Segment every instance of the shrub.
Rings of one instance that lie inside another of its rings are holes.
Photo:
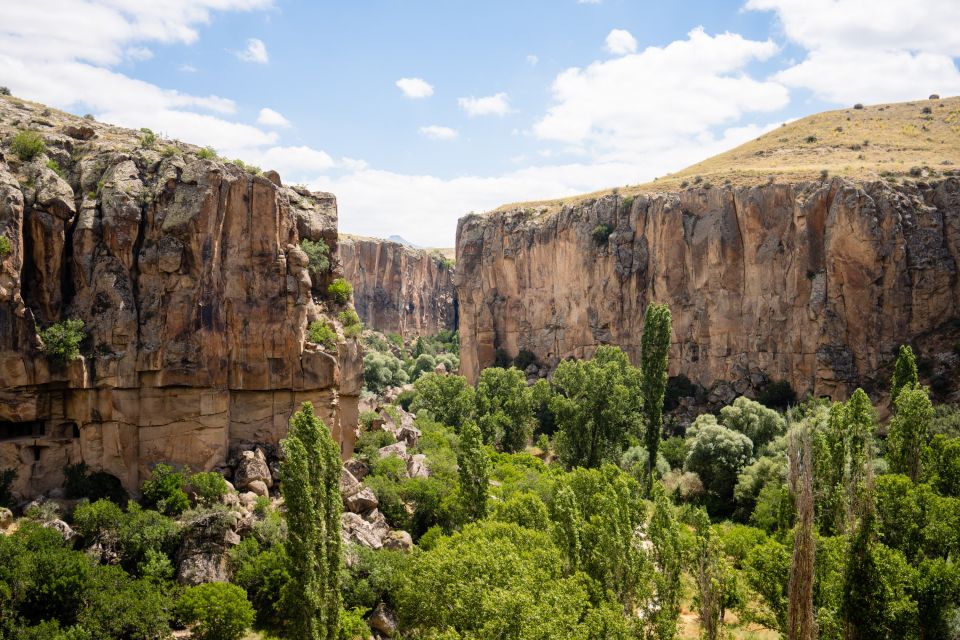
[[[318,282],[320,277],[328,273],[330,269],[330,247],[322,240],[315,242],[309,239],[303,239],[300,243],[300,248],[307,254],[309,262],[308,270],[314,283]]]
[[[206,160],[215,160],[218,156],[215,150],[212,146],[208,146],[199,150],[196,154],[198,158]]]
[[[864,109],[864,105],[861,103],[856,103],[853,108],[856,110],[860,110]]]
[[[326,321],[318,320],[310,324],[308,330],[308,340],[313,343],[317,344],[326,349],[335,349],[337,342],[337,334],[329,325]]]
[[[97,539],[111,534],[116,535],[125,516],[119,506],[108,500],[99,500],[95,502],[82,502],[75,507],[73,514],[72,523],[75,530],[89,543]]]
[[[140,144],[141,148],[148,149],[152,149],[156,142],[156,136],[153,131],[148,128],[141,128],[140,130],[143,135],[140,138]]]
[[[337,278],[328,286],[328,295],[335,301],[340,304],[346,304],[350,299],[353,293],[353,286],[343,278]]]
[[[56,323],[41,332],[40,336],[44,344],[44,351],[50,357],[62,363],[76,359],[80,355],[79,346],[85,336],[83,331],[84,321],[77,319],[69,319]]]
[[[396,396],[396,404],[398,405],[406,411],[410,411],[410,407],[416,395],[412,389],[406,389]]]
[[[63,177],[63,172],[56,161],[53,159],[49,159],[46,164],[47,168],[55,172],[58,176]]]
[[[932,114],[932,110],[931,107],[927,106],[926,106],[922,108],[922,114]]]
[[[366,640],[370,634],[370,628],[364,619],[365,609],[357,607],[347,610],[341,609],[340,616],[340,624],[339,639],[330,639],[333,640]]]
[[[817,141],[817,136],[813,135],[809,135],[805,138],[805,142],[810,144],[818,142]]]
[[[5,96],[10,96],[11,92],[9,88],[5,86],[0,86],[0,95]]]
[[[404,385],[409,379],[407,373],[403,370],[401,361],[391,354],[370,351],[364,356],[364,383],[367,389],[374,393],[380,393],[389,387]]]
[[[226,495],[229,489],[226,481],[220,473],[214,472],[202,472],[191,475],[189,479],[189,485],[195,494],[197,503],[206,506],[210,506],[220,502],[222,498]]]
[[[171,599],[166,586],[147,579],[131,579],[120,567],[112,566],[96,567],[86,600],[78,618],[78,623],[96,639],[150,640],[167,637],[169,633]]]
[[[185,479],[183,474],[175,470],[172,466],[160,463],[154,467],[151,478],[143,483],[142,488],[143,499],[145,504],[169,515],[176,515],[189,507],[189,500],[184,490]]]
[[[14,468],[5,468],[0,471],[0,506],[12,506],[13,498],[11,488],[17,476],[17,470]]]
[[[91,121],[96,121],[95,117],[90,113],[88,113],[83,115],[83,119]]]
[[[521,349],[518,354],[513,360],[513,366],[522,371],[525,371],[528,366],[532,364],[537,364],[538,362],[537,356],[530,351],[529,350]]]
[[[170,145],[165,145],[161,151],[161,156],[168,158],[173,156],[177,154],[178,150],[176,146]]]
[[[40,134],[34,131],[23,130],[16,134],[13,139],[11,145],[11,150],[23,161],[28,161],[45,152],[46,148],[44,140]]]
[[[607,242],[612,232],[612,229],[608,224],[602,223],[593,228],[592,235],[593,239],[597,245],[601,245]]]
[[[182,624],[193,624],[192,637],[201,640],[239,640],[252,623],[254,618],[254,610],[242,588],[228,583],[208,583],[188,588],[181,597],[175,606],[175,615]]]
[[[357,313],[354,309],[348,309],[338,313],[338,318],[343,327],[345,337],[350,338],[355,338],[359,337],[362,331],[362,324]]]
[[[12,245],[9,239],[5,236],[0,235],[0,258],[3,258],[12,253]]]

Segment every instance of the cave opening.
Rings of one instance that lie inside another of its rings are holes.
[[[46,433],[45,421],[36,421],[24,421],[20,422],[8,421],[0,421],[0,441],[13,440],[27,438],[37,438],[44,437]]]

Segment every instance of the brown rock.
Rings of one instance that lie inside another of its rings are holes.
[[[387,637],[393,637],[396,633],[398,628],[397,623],[396,616],[391,609],[381,602],[376,607],[368,620],[369,626],[375,631]]]
[[[233,478],[236,487],[241,490],[248,489],[257,493],[257,491],[252,487],[252,483],[259,482],[264,485],[264,490],[272,485],[272,477],[263,449],[258,448],[253,451],[242,451]],[[266,495],[261,492],[257,495]]]
[[[350,496],[344,497],[344,505],[350,512],[357,513],[364,513],[378,507],[379,502],[376,496],[371,489],[365,487],[356,493]]]
[[[397,550],[408,552],[413,549],[413,543],[411,535],[408,532],[400,530],[394,530],[396,531],[391,531],[383,541],[383,546],[388,549]]]

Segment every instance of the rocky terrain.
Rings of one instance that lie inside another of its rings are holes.
[[[406,338],[437,333],[442,330],[455,330],[457,322],[456,295],[452,280],[452,264],[438,252],[414,248],[394,241],[350,236],[342,236],[339,247],[344,275],[353,285],[356,310],[364,324],[381,333],[396,333]]]
[[[947,175],[905,181],[855,181],[838,177],[809,182],[771,182],[751,187],[699,185],[672,192],[627,196],[612,194],[551,207],[523,206],[462,218],[457,228],[457,283],[462,371],[471,381],[503,351],[509,358],[528,350],[547,371],[565,357],[589,357],[598,344],[617,344],[638,362],[644,311],[650,301],[669,304],[673,317],[670,375],[684,374],[723,401],[761,388],[771,381],[787,380],[797,392],[844,397],[859,384],[873,390],[886,385],[898,344],[921,341],[931,374],[955,378],[960,307],[960,179]]]
[[[195,471],[217,468],[252,443],[275,445],[285,432],[289,415],[305,400],[312,401],[347,455],[352,450],[363,367],[358,342],[344,337],[334,317],[349,307],[325,298],[336,270],[311,282],[307,256],[297,245],[303,237],[328,244],[336,265],[337,211],[334,196],[283,186],[278,175],[218,159],[212,151],[83,119],[0,95],[0,233],[10,245],[0,248],[0,467],[17,469],[16,491],[28,496],[62,485],[64,465],[79,461],[118,477],[133,491],[154,461],[188,465]],[[85,336],[77,359],[58,363],[40,336],[41,330],[66,319],[83,320]],[[337,346],[325,349],[306,340],[309,323],[325,318],[338,330]],[[17,151],[16,135],[25,129],[38,132],[44,147],[34,155]]]

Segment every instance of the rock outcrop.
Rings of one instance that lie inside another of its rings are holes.
[[[273,171],[265,176],[223,161],[194,146],[146,138],[143,134],[71,116],[12,98],[0,97],[0,233],[9,243],[9,251],[0,244],[0,468],[17,468],[15,490],[28,497],[62,484],[64,465],[81,461],[119,477],[128,490],[136,490],[151,465],[162,460],[206,471],[223,465],[233,450],[251,442],[274,445],[285,435],[289,415],[307,400],[328,424],[346,456],[352,451],[362,373],[361,352],[356,340],[343,338],[328,352],[305,340],[310,322],[333,317],[343,308],[322,295],[335,271],[312,282],[299,241],[305,237],[326,242],[337,256],[337,210],[334,196],[283,186]],[[85,336],[79,358],[62,364],[51,357],[40,330],[67,319],[83,320]],[[34,157],[12,150],[13,137],[24,129],[39,132],[47,147]]]
[[[685,375],[707,388],[722,383],[747,395],[772,380],[788,380],[798,392],[842,396],[858,385],[886,387],[889,366],[898,345],[943,331],[956,332],[960,315],[960,179],[949,177],[928,184],[854,183],[840,178],[806,184],[768,184],[751,188],[698,188],[626,199],[615,194],[563,207],[558,213],[538,216],[534,209],[517,209],[463,217],[458,223],[456,284],[460,309],[461,371],[475,381],[481,368],[493,363],[498,348],[511,357],[526,349],[549,369],[567,357],[589,357],[598,344],[618,344],[638,363],[644,312],[650,302],[668,303],[674,318],[669,373]]]
[[[397,333],[405,337],[435,334],[442,330],[456,330],[457,310],[452,267],[435,252],[412,248],[393,241],[346,236],[341,236],[339,250],[345,278],[353,284],[355,307],[364,324],[377,331],[385,333]]]

